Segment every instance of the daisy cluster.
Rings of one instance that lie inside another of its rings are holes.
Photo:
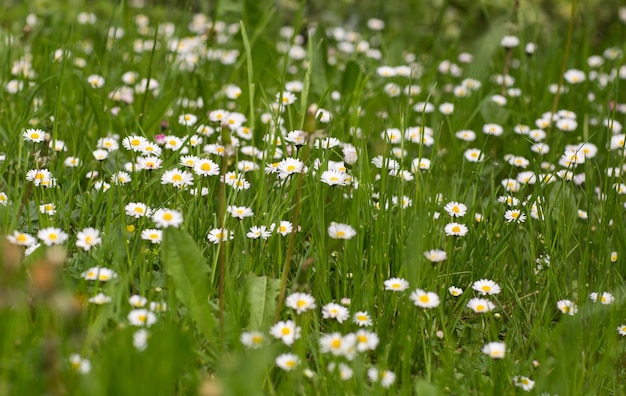
[[[448,356],[461,356],[494,381],[498,365],[509,367],[508,385],[530,391],[536,386],[549,390],[549,374],[556,358],[550,350],[539,365],[533,351],[544,348],[536,337],[537,329],[573,325],[587,313],[610,325],[612,338],[626,335],[626,326],[613,320],[620,313],[623,241],[614,236],[624,227],[626,152],[626,106],[620,86],[626,78],[622,47],[613,46],[574,64],[561,75],[542,75],[546,82],[539,99],[525,76],[533,74],[542,46],[513,35],[504,35],[487,77],[475,71],[484,66],[468,51],[449,59],[434,59],[406,50],[394,58],[384,46],[385,21],[374,18],[360,32],[343,27],[308,26],[300,31],[285,25],[266,49],[281,77],[261,69],[248,70],[248,78],[261,74],[260,80],[237,79],[239,72],[253,63],[246,54],[248,36],[240,24],[193,14],[185,27],[136,12],[130,25],[104,25],[94,13],[80,12],[76,19],[77,29],[98,30],[100,42],[87,34],[64,46],[46,48],[45,55],[6,40],[15,49],[8,78],[0,79],[3,90],[26,120],[9,119],[11,142],[2,144],[0,198],[7,242],[20,248],[27,261],[58,245],[68,252],[63,274],[75,294],[85,293],[94,319],[109,306],[117,326],[133,328],[132,345],[139,352],[147,351],[153,330],[168,319],[188,322],[187,307],[168,307],[177,298],[164,280],[163,238],[176,227],[191,235],[214,267],[209,280],[216,294],[202,297],[202,304],[217,298],[216,265],[225,256],[232,288],[243,287],[245,276],[261,274],[290,281],[290,291],[268,327],[245,325],[257,302],[242,310],[240,301],[225,301],[241,347],[227,345],[246,358],[261,350],[272,356],[271,379],[304,375],[315,385],[322,376],[345,385],[347,394],[360,382],[370,391],[412,387],[413,378],[431,376]],[[39,89],[47,82],[45,64],[58,75],[70,73],[82,100],[66,115],[55,102],[76,96]],[[75,372],[89,374],[92,361],[73,352],[66,361]],[[112,55],[119,64],[103,67],[99,52]],[[45,23],[31,14],[26,23],[31,31]],[[460,377],[472,374],[459,365],[450,370]],[[291,272],[279,266],[291,260],[300,266]],[[204,340],[198,350],[211,349],[215,340]],[[520,324],[523,308],[529,323]]]

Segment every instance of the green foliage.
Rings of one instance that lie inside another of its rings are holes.
[[[164,231],[161,254],[161,261],[165,271],[171,279],[175,295],[180,302],[184,304],[191,318],[207,340],[213,340],[216,321],[213,315],[210,299],[215,294],[210,282],[209,273],[210,269],[202,252],[191,237],[185,231],[169,228]]]
[[[619,19],[618,1],[528,1],[457,1],[174,1],[68,2],[8,0],[0,17],[0,256],[0,394],[162,394],[279,395],[288,394],[513,395],[534,380],[533,394],[625,394],[626,253],[624,161],[621,125],[626,122],[624,25]],[[494,360],[482,348],[497,340],[506,344],[505,356]],[[163,225],[158,208],[181,214],[181,223]],[[585,78],[577,83],[564,80],[562,71],[579,68]],[[481,279],[496,282],[499,293],[473,289]],[[518,37],[521,45],[506,51],[500,42],[506,34]],[[153,143],[151,151],[131,148],[130,136]],[[40,128],[46,136],[42,142],[23,137],[30,128]],[[553,114],[577,126],[568,131],[548,120]],[[482,133],[487,123],[502,127],[501,137]],[[467,228],[466,235],[450,235],[453,221]],[[475,298],[485,299],[493,308],[478,313]],[[393,277],[408,282],[407,290],[392,289]],[[194,164],[211,159],[207,176]],[[191,184],[176,187],[172,170]],[[367,26],[370,17],[381,18],[385,27]],[[88,243],[83,234],[91,227],[99,232]],[[524,51],[530,41],[538,45],[532,56]],[[280,321],[294,327],[271,330]],[[462,215],[447,206],[464,206]],[[43,232],[52,227],[56,239]]]

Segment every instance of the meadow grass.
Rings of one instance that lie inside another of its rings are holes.
[[[3,235],[0,286],[0,394],[170,395],[343,394],[503,395],[525,393],[559,395],[626,394],[625,209],[623,121],[626,115],[624,45],[626,10],[619,8],[602,28],[607,33],[597,43],[589,34],[599,26],[589,5],[573,2],[555,26],[541,25],[545,15],[523,6],[471,7],[465,24],[448,23],[456,14],[448,3],[423,11],[434,17],[415,29],[423,40],[406,39],[412,21],[383,6],[380,17],[340,26],[335,20],[309,16],[305,2],[293,8],[286,24],[285,11],[271,2],[225,3],[216,12],[194,13],[189,7],[159,6],[148,8],[101,2],[72,9],[46,4],[7,7],[0,34],[0,230]]]

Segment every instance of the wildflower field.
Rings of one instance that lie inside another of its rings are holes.
[[[6,0],[0,12],[0,395],[515,395],[626,395],[626,130],[626,9],[616,1],[493,1],[469,2],[427,1],[239,1],[195,2]]]

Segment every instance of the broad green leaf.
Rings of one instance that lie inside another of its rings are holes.
[[[359,80],[359,79],[363,73],[360,65],[354,61],[350,61],[346,65],[342,80],[342,85],[343,95],[346,96],[356,90]]]
[[[161,260],[167,274],[174,284],[176,297],[185,305],[190,315],[204,335],[208,338],[212,337],[215,321],[208,300],[213,290],[210,284],[208,275],[209,267],[201,251],[192,238],[184,231],[170,227],[164,231],[163,236],[161,255]]]
[[[437,386],[424,380],[421,379],[416,382],[415,387],[415,394],[421,396],[437,396],[441,394]]]
[[[480,110],[480,112],[483,118],[486,122],[499,124],[504,125],[510,116],[510,112],[503,106],[497,104],[491,100],[487,100],[482,103]]]
[[[250,314],[249,327],[252,329],[263,329],[269,327],[275,310],[280,284],[280,280],[276,279],[272,279],[265,276],[256,276],[251,274],[246,280],[246,300],[248,304]]]

